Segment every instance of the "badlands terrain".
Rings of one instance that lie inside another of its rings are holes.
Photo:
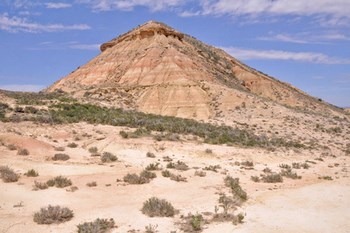
[[[0,232],[178,232],[267,232],[350,232],[350,184],[349,173],[350,151],[350,117],[349,113],[247,66],[219,49],[210,46],[160,23],[151,21],[102,45],[100,55],[40,93],[24,93],[0,91]],[[50,215],[49,205],[62,209],[54,215]]]

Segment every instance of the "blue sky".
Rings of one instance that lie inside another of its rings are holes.
[[[0,88],[16,90],[39,90],[58,80],[99,54],[99,45],[149,20],[161,21],[184,33],[189,34],[206,43],[222,48],[245,63],[263,72],[291,84],[312,95],[339,106],[350,106],[350,0],[186,0],[75,0],[71,1],[33,0],[0,0]]]

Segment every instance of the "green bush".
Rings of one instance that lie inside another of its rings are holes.
[[[155,198],[157,197],[153,197],[144,202],[142,209],[141,208],[142,213],[150,217],[173,217],[175,214],[175,209],[172,205],[172,204],[167,201],[163,199]]]
[[[91,222],[85,222],[77,226],[78,230],[78,233],[106,233],[108,232],[115,227],[115,222],[113,218],[107,219],[99,219],[99,218]]]
[[[49,205],[49,206],[45,208],[41,208],[40,211],[35,213],[33,219],[33,221],[39,224],[57,224],[65,222],[70,220],[74,217],[73,211],[67,208],[63,208],[59,206],[53,206]]]

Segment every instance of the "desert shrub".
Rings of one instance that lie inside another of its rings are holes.
[[[164,162],[171,162],[174,160],[168,156],[164,156],[163,159]]]
[[[117,161],[118,158],[116,158],[118,157],[109,152],[104,152],[101,158],[101,161],[104,163],[112,162]]]
[[[25,156],[29,155],[29,151],[26,149],[19,149],[17,153],[17,155],[20,155]]]
[[[143,206],[141,210],[143,214],[144,214],[150,217],[171,217],[175,215],[175,209],[170,202],[169,202],[164,199],[160,199],[156,197],[152,197],[143,203]]]
[[[43,190],[48,188],[49,187],[46,182],[44,183],[36,181],[34,181],[33,190]]]
[[[162,176],[165,177],[170,177],[172,173],[168,170],[164,170],[163,172],[162,170]]]
[[[96,147],[90,147],[88,150],[89,152],[93,154],[98,153],[98,148]]]
[[[198,231],[202,230],[203,224],[204,226],[204,220],[202,215],[200,214],[195,214],[197,215],[192,215],[190,219],[190,224],[192,228],[194,231]]]
[[[287,164],[280,164],[279,167],[283,169],[291,169],[291,166]]]
[[[97,186],[97,182],[95,181],[91,181],[93,182],[88,182],[86,185],[89,187],[96,187]]]
[[[73,142],[71,144],[70,142],[67,146],[71,148],[77,148],[78,146],[79,145]]]
[[[15,150],[17,150],[17,147],[15,145],[11,144],[10,144],[6,146],[8,147],[7,148],[12,151]]]
[[[120,131],[119,134],[123,137],[121,138],[126,138],[124,139],[128,138],[129,138],[129,137],[128,133],[124,131]]]
[[[63,208],[59,206],[53,206],[49,205],[49,206],[45,208],[41,208],[40,211],[35,213],[33,219],[33,221],[39,224],[53,224],[53,223],[57,224],[65,222],[70,220],[74,217],[73,211],[65,207]]]
[[[47,181],[46,183],[49,187],[53,187],[54,186],[58,188],[62,188],[72,185],[72,184],[71,180],[65,177],[61,176],[58,176],[54,178]]]
[[[178,182],[187,182],[187,178],[180,175],[181,174],[175,175],[176,174],[171,174],[170,177],[170,179],[175,181]]]
[[[218,172],[218,169],[221,169],[221,166],[219,165],[210,165],[208,166],[203,168],[203,170],[213,171],[214,172]]]
[[[302,169],[307,169],[311,166],[307,163],[292,163],[292,167],[295,169],[299,169],[304,168]]]
[[[243,166],[252,167],[254,166],[254,163],[251,161],[245,161],[241,162],[242,167]]]
[[[140,173],[140,177],[143,177],[147,179],[153,179],[157,177],[156,174],[156,173],[145,170],[144,170]]]
[[[145,226],[145,233],[157,233],[158,231],[157,232],[158,225],[154,225],[150,224],[147,226]]]
[[[234,178],[230,176],[226,176],[224,180],[225,185],[230,188],[233,195],[241,201],[243,201],[247,200],[247,194],[242,188],[239,183],[239,178]]]
[[[263,172],[266,173],[271,173],[273,171],[269,168],[267,167],[263,169]]]
[[[150,171],[162,170],[161,169],[159,166],[161,164],[157,163],[153,163],[149,164],[148,166],[146,166],[145,170]]]
[[[213,152],[212,149],[208,148],[206,150],[205,148],[205,153],[210,154],[214,153]]]
[[[29,170],[25,173],[23,174],[26,175],[28,177],[35,177],[39,176],[39,174],[36,170],[32,169]]]
[[[65,148],[63,147],[55,147],[55,150],[58,151],[65,151]]]
[[[261,180],[266,183],[276,183],[283,182],[283,178],[282,178],[281,174],[276,173],[272,173],[270,174],[262,175],[262,176]]]
[[[255,182],[260,182],[260,178],[257,176],[251,176],[251,180]]]
[[[173,169],[185,171],[189,169],[188,165],[185,163],[181,161],[177,161],[176,163],[170,162],[168,163],[166,167],[170,169]]]
[[[0,176],[3,181],[3,182],[8,183],[13,182],[17,182],[19,178],[19,176],[14,170],[7,166],[0,166]]]
[[[322,176],[318,178],[321,179],[328,180],[332,180],[334,179],[330,176]]]
[[[59,154],[55,154],[52,158],[52,160],[56,161],[60,160],[61,161],[65,161],[70,159],[70,156],[66,154],[62,153],[57,153]]]
[[[149,152],[147,152],[146,157],[153,158],[157,157],[153,154],[155,153]]]
[[[77,226],[78,230],[78,233],[106,233],[110,230],[115,227],[115,222],[113,218],[107,219],[101,219],[97,218],[97,219],[91,222],[85,222]]]
[[[201,177],[205,177],[206,176],[206,172],[198,170],[196,171],[195,171],[194,175],[197,176]]]
[[[282,169],[280,173],[281,175],[282,176],[293,179],[301,179],[302,177],[297,175],[297,173],[292,171],[292,169]]]
[[[130,173],[124,176],[123,181],[130,184],[142,184],[149,183],[151,179],[152,179],[156,178],[156,174],[152,172],[145,170],[141,172],[140,175],[134,174],[136,173],[130,174]]]

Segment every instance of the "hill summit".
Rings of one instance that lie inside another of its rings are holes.
[[[150,21],[100,46],[101,53],[86,64],[71,73],[48,88],[47,92],[63,91],[71,94],[75,97],[97,102],[105,105],[126,108],[151,113],[189,118],[204,119],[223,116],[241,106],[268,106],[278,104],[290,107],[308,108],[314,110],[324,109],[327,105],[286,83],[279,81],[244,64],[220,49],[208,45],[188,35],[182,33],[160,22]]]

